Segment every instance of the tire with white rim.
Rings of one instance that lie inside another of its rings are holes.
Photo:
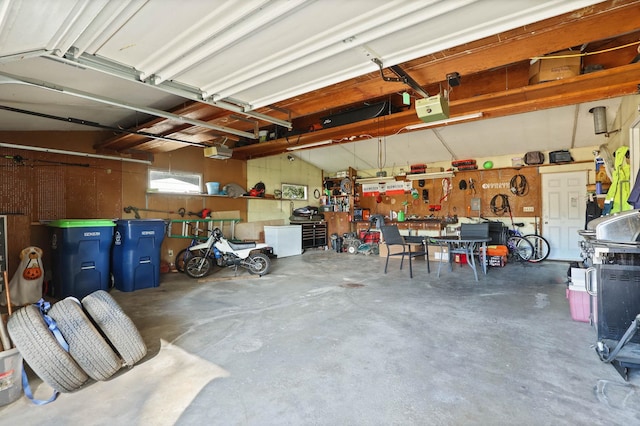
[[[107,380],[121,368],[122,364],[121,360],[84,312],[79,301],[74,298],[67,298],[54,304],[49,312],[49,316],[55,320],[62,334],[69,346],[69,353],[82,369],[94,380]]]
[[[10,337],[24,359],[31,368],[41,379],[55,390],[62,393],[73,392],[82,386],[88,379],[87,375],[68,352],[62,347],[50,330],[37,306],[33,305],[28,305],[16,311],[9,319],[7,327]]]
[[[128,367],[131,367],[146,355],[147,349],[145,344],[138,330],[133,322],[124,312],[114,299],[105,290],[99,290],[88,295],[82,299],[82,305],[95,324],[117,352]]]

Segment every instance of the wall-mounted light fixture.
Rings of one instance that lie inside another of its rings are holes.
[[[593,114],[594,124],[594,132],[596,135],[603,134],[607,137],[612,133],[618,132],[620,129],[609,132],[607,128],[606,106],[598,106],[590,109],[589,108],[589,112]]]
[[[413,130],[427,128],[435,127],[441,125],[445,125],[457,122],[479,118],[483,117],[482,111],[477,113],[469,114],[460,116],[452,117],[445,120],[442,120],[425,123],[421,123],[413,125],[406,126],[405,129],[408,130]]]

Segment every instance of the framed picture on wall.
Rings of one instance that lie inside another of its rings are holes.
[[[306,185],[302,185],[294,184],[282,183],[282,199],[291,200],[307,200],[308,196],[307,192],[308,188]]]

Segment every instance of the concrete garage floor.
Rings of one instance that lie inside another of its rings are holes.
[[[0,409],[0,424],[119,425],[261,425],[276,424],[299,425],[512,425],[627,425],[640,423],[640,375],[634,371],[629,382],[625,382],[612,366],[600,362],[593,348],[596,333],[589,324],[572,321],[565,293],[568,263],[510,264],[503,268],[493,268],[476,283],[470,268],[454,265],[454,273],[444,270],[439,280],[434,272],[427,274],[424,260],[416,260],[413,280],[393,262],[387,275],[383,274],[384,260],[373,256],[341,254],[320,250],[274,261],[271,274],[258,279],[241,270],[235,280],[231,270],[221,270],[202,283],[177,273],[162,275],[160,287],[125,293],[112,289],[111,293],[137,325],[150,351],[143,361],[129,370],[123,370],[106,382],[92,382],[72,394],[63,394],[52,404],[35,407],[25,397]],[[37,395],[44,398],[51,389],[33,379]]]

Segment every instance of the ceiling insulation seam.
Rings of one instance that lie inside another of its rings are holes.
[[[120,28],[143,7],[147,0],[134,0],[122,1],[117,2],[113,1],[109,1],[102,11],[91,24],[72,44],[77,49],[77,53],[81,54],[87,51],[94,52],[107,42],[116,30]],[[69,49],[64,50],[66,53]]]
[[[68,54],[62,57],[48,54],[34,55],[66,64],[85,68],[129,81],[142,84],[189,100],[206,104],[222,109],[246,115],[248,117],[272,123],[290,129],[292,128],[292,122],[269,116],[255,111],[248,111],[244,108],[238,105],[223,100],[215,101],[205,98],[206,95],[199,89],[176,82],[170,81],[166,81],[158,85],[153,85],[143,81],[139,77],[139,72],[133,68],[122,65],[106,59],[93,56],[85,53],[76,57],[73,47]],[[258,138],[254,134],[253,139]]]
[[[0,79],[4,76],[4,81],[0,80],[0,84],[23,84],[57,92],[72,96],[139,112],[176,121],[182,123],[187,123],[196,126],[206,128],[249,138],[254,138],[253,134],[234,129],[205,122],[200,120],[196,120],[148,107],[137,106],[121,101],[58,85],[48,82],[2,73],[0,73]]]
[[[475,33],[469,28],[462,29],[455,33],[450,33],[445,37],[434,40],[430,39],[419,45],[413,45],[401,50],[396,50],[393,54],[378,58],[387,66],[406,62],[476,40],[479,34],[486,37],[492,36],[497,32],[507,31],[534,21],[532,17],[523,12],[516,13],[491,20],[491,26],[485,22],[472,28],[480,33]],[[363,62],[317,78],[306,83],[288,87],[265,96],[248,100],[254,108],[260,108],[306,93],[321,89],[346,80],[353,79],[377,70],[375,65],[370,61]],[[228,90],[222,91],[217,88],[209,87],[210,91],[221,97],[237,95],[240,89],[245,90],[258,86],[254,82],[264,83],[279,77],[280,73],[296,71],[300,68],[314,64],[323,58],[318,59],[315,54],[305,58],[299,62],[280,69],[265,73],[242,86],[238,86]],[[539,13],[535,14],[536,19],[541,19],[570,11],[580,7],[588,6],[603,0],[575,0],[538,7]],[[357,43],[353,43],[353,48],[358,48],[367,41],[360,41],[356,36]],[[398,27],[395,31],[400,31],[406,27]],[[332,54],[344,52],[343,49]],[[455,2],[446,2],[449,6]],[[297,69],[292,66],[299,65]],[[469,4],[476,1],[470,0]]]
[[[56,52],[56,54],[61,55],[69,49],[80,35],[84,33],[94,20],[96,16],[100,16],[102,9],[110,2],[107,0],[80,0],[75,3],[74,7],[70,9],[62,24],[58,29],[49,42],[46,47],[49,50]]]
[[[407,2],[397,1],[386,4],[380,8],[374,9],[353,19],[346,21],[337,27],[332,27],[323,32],[291,45],[286,49],[266,57],[259,61],[235,71],[222,80],[217,82],[215,86],[205,86],[204,89],[215,93],[222,98],[230,96],[263,83],[270,79],[278,78],[293,70],[297,70],[385,36],[409,25],[420,22],[424,19],[416,10],[426,7],[418,2]],[[391,12],[397,22],[392,26],[382,24],[388,23]]]
[[[265,25],[269,25],[273,24],[284,15],[299,7],[303,2],[299,0],[279,4],[275,7],[259,9],[261,13],[253,13],[248,18],[228,24],[224,27],[231,29],[227,32],[208,34],[205,40],[201,41],[198,46],[186,51],[182,49],[178,52],[179,56],[175,57],[173,62],[152,72],[156,77],[156,82],[159,83],[166,80],[171,80],[175,79],[202,61],[210,58],[222,50],[232,48],[240,40]]]

